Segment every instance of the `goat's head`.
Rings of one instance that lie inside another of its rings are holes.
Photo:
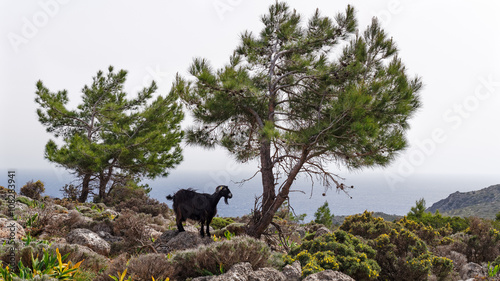
[[[227,205],[228,203],[228,199],[232,198],[232,194],[228,187],[224,185],[221,185],[216,188],[216,192],[220,194],[223,198],[224,196],[224,201]]]

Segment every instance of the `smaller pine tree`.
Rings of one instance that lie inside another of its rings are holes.
[[[333,221],[334,216],[330,211],[327,200],[323,205],[318,208],[314,215],[315,216],[315,220],[314,221],[319,224],[323,224],[328,227],[332,227]]]

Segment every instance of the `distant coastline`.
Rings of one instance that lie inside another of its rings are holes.
[[[356,187],[348,192],[352,199],[342,192],[328,190],[326,196],[322,196],[325,190],[322,186],[315,186],[311,194],[311,183],[299,178],[293,189],[302,190],[305,194],[298,192],[291,193],[290,202],[296,214],[307,214],[305,221],[313,220],[313,213],[327,200],[333,214],[339,216],[361,213],[365,210],[395,215],[405,215],[419,198],[424,198],[429,206],[457,191],[464,192],[481,189],[491,185],[500,183],[500,177],[496,176],[487,177],[483,176],[452,176],[448,175],[438,176],[413,176],[396,188],[390,188],[385,180],[384,176],[379,174],[360,174],[348,175],[345,183]],[[229,201],[229,205],[222,204],[219,208],[219,216],[242,216],[249,213],[254,206],[255,197],[260,191],[260,180],[258,176],[242,186],[234,183],[248,177],[248,175],[242,174],[232,175],[231,179],[225,178],[220,179],[228,182],[216,182],[209,171],[196,173],[172,171],[170,177],[144,181],[152,188],[150,196],[162,202],[172,203],[166,201],[165,196],[174,192],[179,188],[192,187],[202,192],[212,193],[217,183],[225,184],[231,187],[234,197]],[[65,184],[71,183],[72,177],[69,173],[57,169],[39,170],[27,170],[17,169],[18,188],[22,187],[27,181],[40,179],[45,183],[46,195],[53,197],[61,197],[60,188]],[[0,176],[0,185],[6,186],[6,173]]]

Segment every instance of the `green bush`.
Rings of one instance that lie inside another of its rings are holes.
[[[374,239],[382,234],[386,234],[390,233],[391,229],[395,228],[399,228],[399,226],[393,223],[385,221],[383,218],[378,217],[374,217],[372,212],[365,211],[363,214],[358,214],[346,217],[340,229],[347,231],[352,234],[360,236],[366,239]]]
[[[234,222],[231,218],[228,218],[214,217],[211,222],[210,225],[211,226],[215,229],[221,229]]]
[[[460,217],[453,217],[443,216],[437,211],[433,214],[429,212],[425,212],[426,207],[424,199],[421,199],[416,202],[416,206],[411,208],[411,211],[407,214],[407,218],[418,223],[421,223],[427,226],[431,226],[435,229],[442,229],[446,228],[451,229],[451,233],[455,233],[463,231],[469,227],[468,220]]]
[[[494,228],[489,221],[484,220],[477,218],[470,218],[470,227],[465,231],[469,235],[466,239],[466,248],[465,253],[468,260],[478,263],[494,260],[500,253],[500,232]]]
[[[339,231],[321,236],[311,241],[306,241],[301,245],[291,250],[289,254],[284,257],[286,263],[290,264],[297,260],[301,263],[304,276],[324,270],[328,269],[337,270],[349,275],[357,280],[375,280],[380,272],[380,266],[373,260],[376,254],[375,250],[352,235],[344,231],[340,230]]]
[[[44,183],[39,180],[35,182],[34,183],[32,179],[31,181],[27,182],[20,190],[20,194],[36,200],[40,200],[41,196],[42,193],[45,192]]]
[[[409,219],[406,216],[397,222],[397,224],[409,230],[415,234],[421,239],[427,243],[431,245],[437,245],[441,242],[443,237],[450,235],[452,232],[452,230],[448,223],[446,226],[439,229],[435,229],[430,225],[426,225],[422,222],[418,222]]]
[[[166,215],[169,209],[167,204],[161,203],[157,200],[149,197],[147,193],[147,190],[141,187],[133,186],[116,186],[104,200],[103,204],[104,203],[108,206],[114,207],[116,211],[120,212],[123,210],[132,210],[135,212],[140,213],[151,214],[152,216],[156,216],[160,214]]]
[[[382,269],[380,273],[381,280],[406,280],[410,281],[423,280],[427,280],[428,276],[432,271],[441,279],[449,275],[453,269],[452,261],[446,258],[436,257],[429,251],[425,243],[416,235],[406,228],[399,230],[394,229],[388,234],[382,234],[373,241],[373,246],[377,251],[376,260]]]

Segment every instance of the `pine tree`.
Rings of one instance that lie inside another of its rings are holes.
[[[131,176],[153,178],[167,175],[167,169],[175,167],[182,160],[180,144],[183,135],[179,123],[184,119],[181,107],[172,95],[165,97],[159,96],[152,101],[153,95],[157,88],[154,82],[148,87],[139,92],[136,98],[127,99],[127,95],[123,90],[127,72],[121,69],[116,74],[110,66],[107,76],[100,70],[91,85],[83,88],[82,102],[74,109],[67,109],[68,95],[66,90],[53,93],[46,88],[41,81],[38,81],[35,101],[41,106],[37,110],[39,121],[45,126],[47,131],[63,139],[64,144],[59,147],[54,140],[49,140],[45,149],[45,156],[48,160],[74,172],[78,176],[82,178],[82,186],[79,201],[85,202],[92,189],[93,181],[98,189],[97,200],[103,200],[111,190],[112,183]]]
[[[381,28],[379,22],[375,18],[364,32],[359,34],[354,10],[350,5],[333,19],[323,16],[317,11],[306,24],[302,23],[300,15],[283,3],[275,3],[261,19],[264,27],[259,34],[244,32],[241,36],[241,42],[229,60],[229,64],[218,70],[214,70],[206,59],[196,58],[189,70],[194,79],[188,80],[178,75],[171,91],[180,96],[193,112],[197,126],[191,127],[187,133],[188,142],[208,147],[219,145],[224,147],[242,163],[257,158],[262,179],[263,192],[247,231],[249,235],[259,237],[270,223],[276,211],[287,198],[291,187],[298,174],[303,172],[320,179],[324,185],[344,188],[338,177],[328,169],[328,163],[338,163],[350,169],[387,165],[406,145],[404,133],[408,126],[408,119],[419,106],[418,92],[421,87],[421,79],[407,77],[405,66],[397,55],[396,45]]]

